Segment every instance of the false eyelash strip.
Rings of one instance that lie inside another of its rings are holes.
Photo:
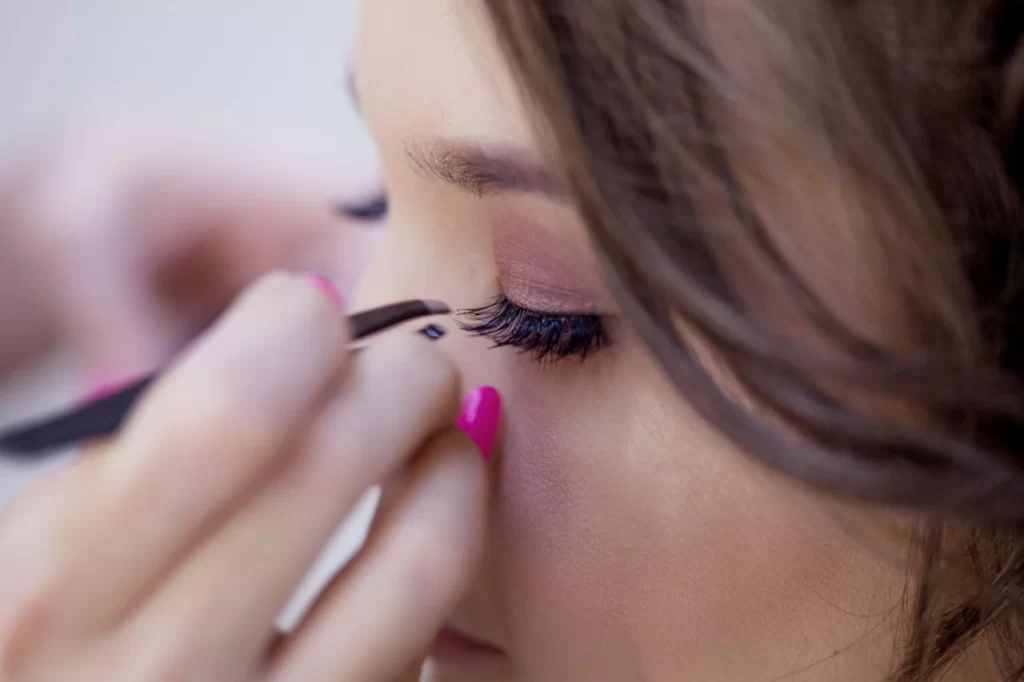
[[[517,305],[503,295],[490,304],[479,308],[460,311],[460,327],[468,333],[490,339],[496,347],[516,347],[522,352],[531,354],[537,361],[555,361],[567,358],[583,360],[596,351],[608,345],[610,340],[600,317],[592,314],[553,314],[530,310]]]

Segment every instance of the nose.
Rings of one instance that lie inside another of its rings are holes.
[[[491,340],[463,333],[458,326],[458,311],[483,306],[501,290],[486,226],[460,231],[451,225],[415,224],[404,222],[393,212],[385,229],[381,231],[381,240],[353,297],[353,308],[358,310],[406,299],[438,300],[447,304],[454,313],[432,320],[446,332],[435,344],[454,360],[462,377],[463,390],[467,391],[481,385],[495,385],[503,394],[511,388],[514,365],[507,362],[510,354],[490,350]]]
[[[385,228],[380,231],[380,240],[364,270],[352,300],[356,310],[413,298],[445,301],[453,310],[477,307],[497,293],[498,287],[497,277],[488,237],[483,229],[457,231],[449,226],[410,221],[392,213]]]

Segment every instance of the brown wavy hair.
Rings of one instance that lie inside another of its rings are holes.
[[[1024,4],[1010,0],[720,0],[486,0],[487,10],[536,118],[538,133],[548,138],[627,317],[687,400],[743,450],[770,467],[831,494],[913,512],[917,573],[907,596],[908,628],[895,681],[937,680],[964,651],[980,640],[994,649],[1006,680],[1024,680],[1024,391],[1024,311],[1021,182],[1024,177],[1021,106],[1024,95]]]

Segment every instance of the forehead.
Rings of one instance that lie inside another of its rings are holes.
[[[516,86],[478,0],[362,0],[357,10],[353,70],[362,108],[371,125],[407,138],[448,137],[506,141],[528,147],[531,137]],[[387,135],[382,135],[381,144],[388,144]]]

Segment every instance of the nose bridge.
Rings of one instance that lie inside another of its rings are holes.
[[[454,312],[487,304],[500,290],[489,236],[477,230],[466,233],[420,226],[410,230],[408,225],[391,225],[381,240],[354,297],[354,306],[359,309],[411,298],[439,300],[448,304]],[[460,368],[464,389],[483,384],[504,385],[500,364],[495,364],[499,356],[486,353],[491,344],[488,340],[461,333],[456,322],[457,314],[437,322],[449,332],[437,343],[437,347],[447,352]]]
[[[388,226],[365,270],[354,295],[354,305],[363,308],[410,298],[436,299],[446,302],[454,309],[476,307],[498,293],[499,285],[489,242],[480,235],[469,235],[423,226],[413,228],[408,224],[391,222]]]

